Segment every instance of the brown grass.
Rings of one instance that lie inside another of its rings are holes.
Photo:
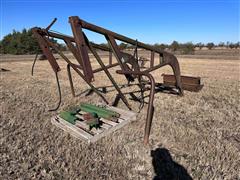
[[[68,135],[51,124],[50,119],[55,113],[46,111],[55,105],[58,99],[54,75],[47,61],[37,61],[34,78],[30,76],[31,62],[17,62],[1,63],[1,67],[11,70],[10,72],[1,72],[1,96],[0,147],[0,179],[28,179],[32,178],[41,179],[151,179],[156,175],[165,179],[180,173],[186,173],[194,179],[240,179],[240,173],[240,110],[239,103],[240,61],[220,60],[180,59],[182,74],[187,75],[200,76],[205,86],[201,92],[197,93],[186,92],[184,98],[165,94],[157,94],[155,101],[155,111],[150,139],[150,145],[146,147],[142,144],[146,112],[146,106],[138,116],[138,120],[106,137],[94,144],[89,145]],[[87,101],[92,102],[102,101],[95,95],[83,97],[72,98],[65,70],[60,73],[63,98],[63,103],[59,111],[72,105]],[[88,87],[75,75],[77,92],[81,92]],[[102,73],[96,77],[96,84],[110,84]],[[161,72],[172,72],[166,67],[153,74],[157,79],[161,79]],[[114,97],[114,92],[107,94],[108,99]],[[134,108],[138,108],[138,104],[131,102]],[[64,63],[59,61],[63,70]],[[122,81],[121,76],[118,81]],[[121,103],[119,107],[124,107]]]

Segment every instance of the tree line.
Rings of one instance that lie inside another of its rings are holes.
[[[33,36],[31,30],[23,29],[21,32],[13,30],[13,32],[3,37],[3,38],[0,42],[0,53],[3,54],[16,54],[14,55],[23,54],[32,54],[41,53],[41,51],[38,44],[36,40]],[[235,48],[239,48],[240,46],[240,42],[235,43],[229,42],[225,42],[227,43],[221,42],[215,45],[213,42],[205,43],[207,44],[202,43],[198,43],[194,44],[191,42],[184,43],[180,43],[176,41],[174,41],[170,44],[161,44],[157,43],[153,44],[149,44],[151,45],[162,50],[167,50],[171,51],[175,53],[186,54],[193,54],[195,50],[195,48],[201,49],[205,47],[210,50],[216,47],[223,47],[232,49]],[[118,47],[122,50],[127,49],[134,49],[136,45],[132,45],[124,43],[120,43]],[[58,44],[58,48],[63,51],[67,50],[67,48],[64,44],[57,43],[57,41],[53,39],[50,40]],[[99,45],[108,47],[108,43],[103,43]]]
[[[41,50],[37,41],[33,36],[32,31],[30,30],[24,29],[20,32],[15,30],[13,30],[13,32],[3,37],[3,38],[0,42],[0,53],[3,54],[12,54],[16,55],[27,54],[32,54],[41,53]],[[57,43],[57,41],[53,39],[49,39],[53,42],[58,44],[56,45],[62,50],[66,50],[66,48],[63,44]]]

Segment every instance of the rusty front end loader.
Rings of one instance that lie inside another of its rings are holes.
[[[137,101],[140,103],[141,109],[144,104],[144,99],[148,98],[147,107],[147,113],[144,138],[144,143],[147,144],[149,140],[150,130],[154,112],[154,94],[157,92],[168,92],[183,96],[183,90],[198,91],[203,87],[200,83],[200,78],[181,76],[179,63],[176,57],[170,53],[156,48],[136,40],[124,36],[87,22],[76,16],[69,17],[69,22],[71,26],[73,36],[69,36],[50,30],[51,26],[55,23],[56,19],[46,28],[35,27],[31,29],[38,42],[43,53],[47,58],[57,78],[60,100],[56,109],[60,106],[61,100],[61,92],[58,80],[58,74],[60,68],[53,53],[53,50],[59,54],[67,63],[67,69],[72,95],[75,96],[75,92],[71,74],[71,68],[89,85],[91,91],[100,96],[106,104],[116,106],[121,99],[126,106],[130,110],[132,109],[128,101],[127,96],[130,95],[132,99]],[[106,74],[112,85],[117,92],[116,97],[111,103],[103,96],[107,91],[107,87],[96,87],[92,84],[95,74],[102,71]],[[151,72],[167,65],[171,66],[174,75],[167,75],[163,74],[163,83],[157,83],[151,74]],[[108,43],[108,47],[91,42],[83,31],[83,29],[86,29],[102,35],[105,37]],[[73,63],[58,47],[51,39],[52,38],[59,39],[64,41],[78,63]],[[113,75],[109,70],[114,67],[119,67],[116,73],[121,74],[126,77],[127,85],[119,85],[116,81]],[[116,40],[131,44],[135,47],[133,54],[123,52],[119,47]],[[109,63],[104,63],[97,50],[100,50],[109,52]],[[140,49],[150,51],[150,57],[146,59],[138,57],[138,50]],[[89,54],[92,53],[99,65],[100,66],[94,70],[92,67]],[[127,88],[134,85],[137,86],[139,90],[127,93],[123,93],[122,89]],[[149,61],[148,66],[143,68],[142,63],[144,61]],[[112,60],[112,54],[114,54],[116,61],[114,64]],[[144,92],[149,91],[149,95],[144,96]],[[136,93],[142,94],[138,98]]]

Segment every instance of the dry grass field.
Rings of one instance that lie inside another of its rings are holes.
[[[160,93],[156,94],[155,103],[155,111],[150,138],[150,143],[147,147],[142,144],[146,113],[146,107],[137,115],[137,120],[93,144],[87,144],[69,135],[51,124],[50,118],[57,113],[47,111],[57,105],[58,98],[55,78],[48,61],[37,61],[34,76],[30,75],[32,62],[28,61],[10,62],[2,62],[0,67],[12,70],[7,72],[1,72],[0,117],[0,179],[114,179],[176,179],[177,175],[181,179],[240,179],[240,109],[239,102],[240,60],[231,60],[180,58],[179,60],[183,75],[201,76],[204,87],[199,93],[185,92],[185,96],[181,97]],[[71,106],[84,102],[100,102],[100,98],[95,95],[72,98],[64,62],[59,60],[62,70],[59,75],[63,98],[63,102],[58,112]],[[76,92],[80,93],[88,88],[86,84],[74,74]],[[104,74],[100,73],[95,75],[95,85],[101,85],[110,84]],[[171,73],[170,67],[165,67],[153,73],[157,80],[162,81],[161,73]],[[107,98],[113,100],[115,91],[107,94]],[[133,107],[137,110],[138,104],[130,101]],[[121,83],[124,79],[120,76],[117,81]],[[124,108],[123,103],[118,106]]]

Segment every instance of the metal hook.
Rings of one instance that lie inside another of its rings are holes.
[[[50,111],[56,111],[60,106],[62,98],[61,96],[61,92],[59,80],[57,72],[55,72],[56,80],[58,89],[59,97],[59,101],[57,107],[53,109],[47,110]]]
[[[33,76],[34,69],[35,65],[38,55],[38,53],[36,53],[36,55],[32,65],[31,75]]]

